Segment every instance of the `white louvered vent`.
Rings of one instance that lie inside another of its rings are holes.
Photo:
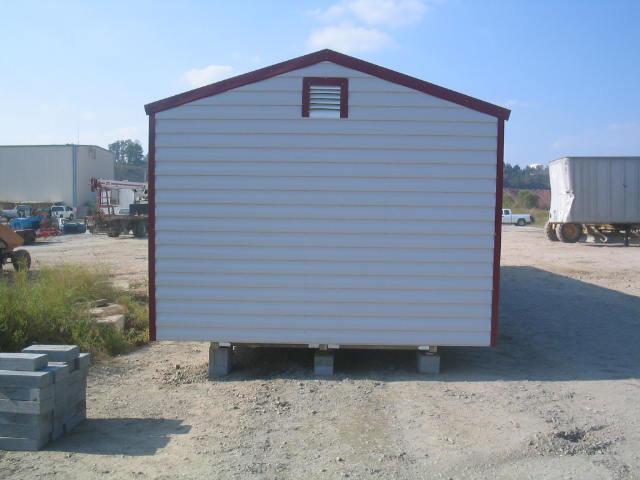
[[[341,108],[341,87],[338,85],[311,85],[309,92],[309,116],[317,118],[340,118]]]

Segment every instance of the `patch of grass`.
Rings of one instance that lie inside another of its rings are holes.
[[[534,219],[533,225],[539,226],[543,227],[549,219],[549,210],[543,209],[534,208],[529,210],[521,212],[524,213],[528,213],[532,215]]]
[[[109,275],[99,268],[68,264],[44,268],[32,273],[18,272],[0,275],[0,351],[15,352],[33,343],[54,344],[77,344],[81,350],[90,352],[98,358],[122,353],[148,341],[148,304],[136,300],[127,293],[115,289],[109,280]],[[103,299],[124,304],[128,310],[124,332],[118,332],[105,325],[99,325],[91,321],[90,303],[98,299]]]

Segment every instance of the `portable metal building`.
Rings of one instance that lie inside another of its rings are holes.
[[[13,203],[64,203],[70,206],[78,207],[95,202],[95,194],[90,191],[90,179],[94,177],[113,178],[115,162],[113,153],[99,146],[70,144],[68,145],[18,145],[0,146],[0,202]]]
[[[497,334],[504,121],[509,118],[509,110],[331,50],[323,50],[146,105],[150,123],[150,258],[151,337],[160,340],[204,340],[229,343],[414,347],[438,345],[488,346],[496,344]]]
[[[551,190],[550,223],[605,224],[640,224],[640,157],[564,157],[549,162],[549,170]]]

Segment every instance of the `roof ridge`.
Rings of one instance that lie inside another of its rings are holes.
[[[449,89],[375,64],[328,49],[318,51],[243,74],[144,105],[147,114],[152,114],[249,84],[264,80],[278,75],[326,61],[330,61],[344,67],[360,71],[390,82],[398,84],[504,120],[509,120],[510,110],[470,96]]]

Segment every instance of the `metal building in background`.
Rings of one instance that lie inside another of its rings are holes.
[[[92,145],[69,145],[32,145],[0,146],[0,202],[9,204],[14,203],[63,203],[75,207],[80,207],[95,203],[95,196],[90,187],[90,179],[94,177],[113,178],[114,174],[115,161],[113,153],[101,147]]]

